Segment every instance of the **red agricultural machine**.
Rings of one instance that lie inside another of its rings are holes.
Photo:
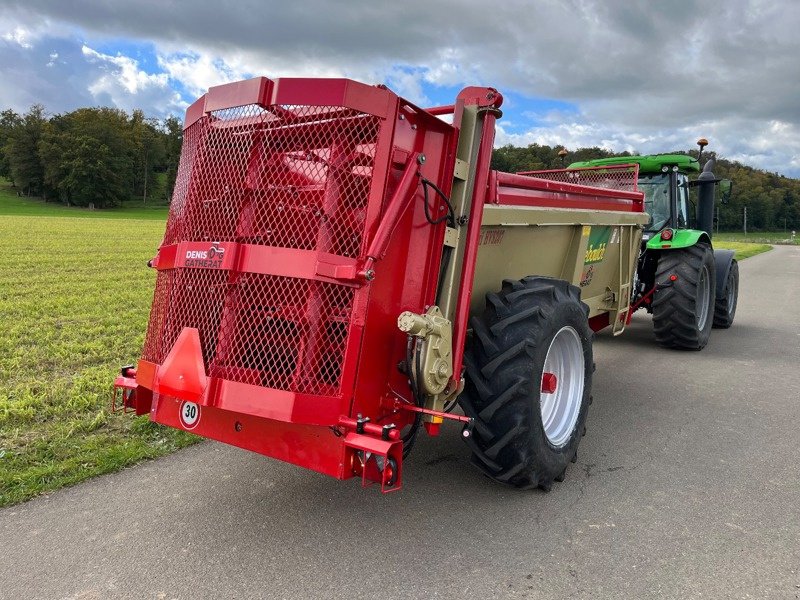
[[[591,398],[592,332],[611,325],[615,334],[624,331],[630,309],[631,284],[644,224],[643,195],[636,190],[637,165],[586,170],[582,186],[538,176],[501,173],[489,169],[496,121],[503,96],[492,88],[466,87],[451,106],[421,109],[382,86],[369,86],[345,79],[256,79],[213,87],[187,110],[180,167],[163,242],[151,264],[158,272],[145,346],[137,366],[124,368],[116,383],[124,406],[155,421],[344,479],[356,476],[389,492],[401,488],[403,462],[421,429],[436,436],[444,422],[458,423],[479,467],[492,478],[517,487],[549,489],[575,459]]]

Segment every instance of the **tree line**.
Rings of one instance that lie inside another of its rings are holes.
[[[173,190],[182,141],[182,123],[175,117],[160,119],[147,118],[140,109],[131,113],[111,108],[81,108],[64,114],[48,115],[42,105],[34,105],[23,115],[8,109],[0,112],[0,176],[9,179],[21,195],[37,196],[75,206],[113,207],[133,198],[140,198],[145,202],[168,202]],[[737,162],[716,157],[715,175],[732,179],[734,191],[729,204],[719,206],[719,225],[721,229],[733,230],[742,229],[744,208],[747,207],[748,230],[800,230],[800,180],[752,168]],[[573,162],[615,156],[626,156],[630,153],[613,153],[598,147],[581,148],[560,154],[562,147],[533,144],[526,147],[506,146],[494,149],[492,167],[509,172],[560,168]],[[712,157],[714,153],[705,153],[704,158]]]
[[[718,177],[731,179],[733,183],[733,193],[728,203],[719,205],[719,230],[735,231],[743,229],[744,208],[747,207],[747,231],[800,230],[800,180],[761,170],[716,156],[713,152],[704,152],[702,158],[703,165],[708,158],[715,158],[714,174]],[[510,172],[563,168],[573,162],[616,156],[630,156],[630,153],[613,153],[598,147],[582,148],[567,153],[563,158],[558,154],[562,147],[533,144],[526,147],[517,147],[509,145],[494,150],[492,168]],[[678,154],[687,154],[697,157],[697,151],[676,150],[671,152],[665,149],[665,153]]]
[[[0,176],[10,180],[20,195],[37,196],[75,206],[106,208],[118,206],[124,201],[139,197],[144,202],[168,202],[174,185],[182,138],[182,124],[175,116],[160,120],[146,117],[140,109],[130,113],[114,108],[82,108],[63,114],[47,115],[43,106],[34,104],[24,115],[9,109],[0,112]]]

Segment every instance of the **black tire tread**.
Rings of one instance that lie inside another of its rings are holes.
[[[737,298],[734,299],[734,305],[731,311],[728,302],[728,287],[731,281],[726,281],[725,287],[723,291],[723,297],[715,299],[713,327],[716,328],[726,329],[731,327],[735,316],[736,308],[738,301],[738,293],[739,273],[737,261],[733,260],[728,273],[732,273],[736,283],[737,293]]]
[[[709,271],[711,296],[714,297],[714,272],[713,255],[709,246],[704,244],[697,245],[678,250],[666,251],[659,257],[655,280],[657,285],[668,283],[670,275],[677,274],[679,278],[668,286],[658,290],[654,296],[652,305],[653,311],[654,334],[658,343],[666,347],[700,350],[706,345],[711,326],[711,317],[705,331],[698,330],[696,323],[696,301],[699,272],[704,262],[710,262]],[[708,310],[713,311],[713,305]]]
[[[554,481],[562,481],[567,464],[575,459],[588,407],[593,363],[589,349],[585,395],[574,437],[564,448],[563,464],[543,467],[528,440],[531,436],[531,425],[528,416],[534,392],[531,377],[524,374],[534,372],[530,366],[536,340],[540,339],[556,305],[567,302],[577,306],[581,314],[582,329],[578,333],[591,345],[591,333],[588,326],[588,307],[580,301],[580,290],[564,281],[545,277],[527,277],[521,280],[504,280],[500,293],[487,293],[485,314],[471,319],[472,341],[465,354],[466,388],[459,401],[466,415],[476,420],[473,435],[465,439],[473,453],[473,463],[492,479],[523,489],[531,488],[550,489]]]

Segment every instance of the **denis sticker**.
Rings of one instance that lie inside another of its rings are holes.
[[[185,429],[190,430],[197,426],[200,419],[200,406],[195,403],[186,401],[182,403],[180,407],[180,418],[181,424]]]

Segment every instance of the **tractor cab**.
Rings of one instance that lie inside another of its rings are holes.
[[[665,228],[686,229],[690,227],[693,215],[689,205],[689,173],[698,173],[700,169],[698,160],[690,156],[677,154],[619,157],[574,163],[569,166],[570,169],[630,164],[639,165],[638,189],[644,193],[644,208],[650,219],[645,228],[643,244]]]

